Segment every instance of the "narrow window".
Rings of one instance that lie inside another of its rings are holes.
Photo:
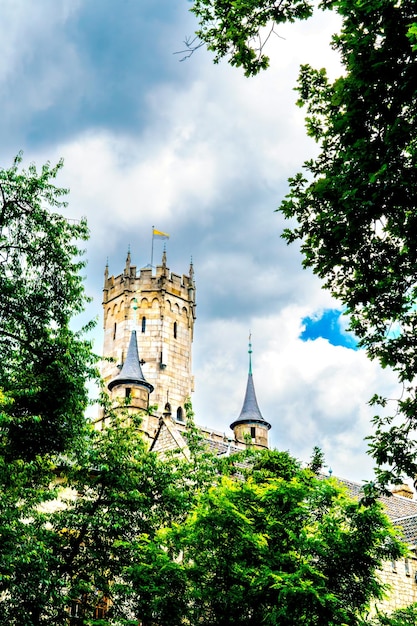
[[[115,340],[116,336],[116,332],[117,326],[116,322],[114,323],[113,334],[113,340]]]
[[[94,612],[94,619],[105,619],[108,611],[108,602],[106,598],[102,598],[98,604],[97,605]]]
[[[251,437],[253,440],[256,436],[256,429],[255,427],[251,427],[250,429],[251,431]]]
[[[397,573],[397,565],[396,561],[392,560],[394,561],[391,561],[391,565],[392,571],[393,573]]]
[[[174,322],[173,329],[173,331],[174,339],[178,338],[177,337],[177,322]]]
[[[183,422],[183,411],[182,407],[178,407],[177,412],[177,420]]]
[[[411,574],[410,563],[408,558],[406,558],[405,561],[405,573],[408,578]]]
[[[70,617],[77,618],[81,618],[80,602],[78,601],[72,601],[70,611]]]
[[[146,317],[142,317],[142,323],[141,332],[144,333],[145,333],[146,327]]]
[[[131,388],[125,388],[125,397],[126,399],[130,399],[131,397]]]

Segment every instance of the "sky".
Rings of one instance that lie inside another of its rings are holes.
[[[301,170],[303,162],[317,153],[317,147],[305,134],[302,110],[295,105],[298,68],[303,63],[327,68],[331,77],[340,74],[337,55],[329,48],[330,35],[338,29],[333,15],[320,13],[306,23],[281,26],[269,42],[270,68],[251,80],[225,62],[214,66],[211,54],[202,48],[183,61],[184,39],[192,36],[197,26],[188,0],[0,0],[2,31],[0,62],[0,167],[10,167],[14,156],[23,149],[24,164],[65,161],[56,184],[70,189],[67,217],[74,219],[86,216],[91,234],[86,250],[85,287],[92,300],[84,316],[99,320],[93,335],[95,351],[102,350],[101,302],[104,268],[108,260],[110,275],[122,272],[128,250],[139,269],[150,263],[152,226],[171,235],[166,245],[168,267],[177,274],[187,273],[192,257],[197,287],[197,314],[193,350],[193,369],[196,383],[193,404],[197,423],[232,434],[228,426],[240,415],[248,373],[248,337],[251,332],[253,374],[258,403],[264,418],[271,423],[270,444],[306,462],[315,446],[320,446],[334,475],[359,481],[372,478],[372,464],[364,438],[372,433],[369,399],[376,393],[392,396],[397,392],[393,375],[369,360],[346,329],[348,322],[340,304],[331,298],[311,272],[303,269],[298,245],[287,246],[280,235],[288,224],[276,210],[288,191],[288,178]],[[155,242],[154,263],[161,259],[163,242]]]

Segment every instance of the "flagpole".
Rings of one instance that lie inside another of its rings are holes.
[[[152,238],[151,255],[151,270],[153,267],[153,257],[154,239],[154,226],[152,226]]]

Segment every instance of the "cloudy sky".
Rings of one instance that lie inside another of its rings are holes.
[[[358,480],[371,477],[372,461],[367,457],[364,437],[371,432],[369,399],[375,392],[393,394],[393,378],[368,361],[345,331],[346,323],[338,303],[331,299],[311,273],[302,269],[298,247],[287,247],[280,237],[285,221],[275,210],[287,192],[287,181],[317,149],[304,134],[303,112],[295,106],[295,85],[300,62],[328,68],[332,76],[339,71],[336,58],[328,46],[330,35],[338,28],[333,16],[319,15],[307,23],[282,27],[270,43],[271,68],[256,78],[246,80],[241,72],[224,63],[214,66],[210,55],[202,49],[181,63],[183,42],[197,27],[185,0],[0,0],[2,27],[0,66],[1,129],[0,166],[8,167],[17,151],[24,150],[24,163],[64,160],[65,166],[57,184],[70,188],[68,218],[86,216],[92,233],[87,248],[86,288],[93,301],[86,314],[99,320],[95,336],[95,349],[101,351],[101,293],[106,259],[112,275],[122,271],[129,246],[134,264],[141,268],[150,262],[152,225],[171,235],[167,244],[168,266],[178,274],[186,273],[192,256],[196,275],[198,303],[194,345],[195,408],[198,423],[226,431],[241,411],[248,371],[248,333],[252,332],[254,381],[262,415],[272,424],[271,444],[306,461],[314,445],[321,446],[335,475]],[[163,245],[156,241],[154,261],[159,261]]]

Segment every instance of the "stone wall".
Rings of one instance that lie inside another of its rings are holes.
[[[413,603],[417,602],[417,585],[416,581],[417,569],[417,560],[414,553],[411,557],[395,562],[385,562],[381,574],[381,581],[389,586],[386,597],[382,602],[378,603],[378,608],[383,611],[389,613],[397,609],[405,607]]]
[[[103,295],[104,329],[104,339],[103,356],[113,358],[114,362],[103,362],[102,375],[107,383],[117,375],[126,355],[132,329],[137,331],[139,358],[143,361],[142,369],[145,379],[155,387],[149,399],[150,405],[158,404],[158,414],[162,413],[167,402],[169,402],[173,417],[184,418],[184,403],[193,391],[194,383],[192,372],[192,347],[195,312],[195,287],[191,265],[189,276],[171,273],[166,266],[166,259],[164,254],[162,265],[156,267],[155,271],[151,268],[142,268],[137,275],[136,267],[130,265],[130,255],[128,255],[124,272],[115,277],[109,275],[106,267]]]

